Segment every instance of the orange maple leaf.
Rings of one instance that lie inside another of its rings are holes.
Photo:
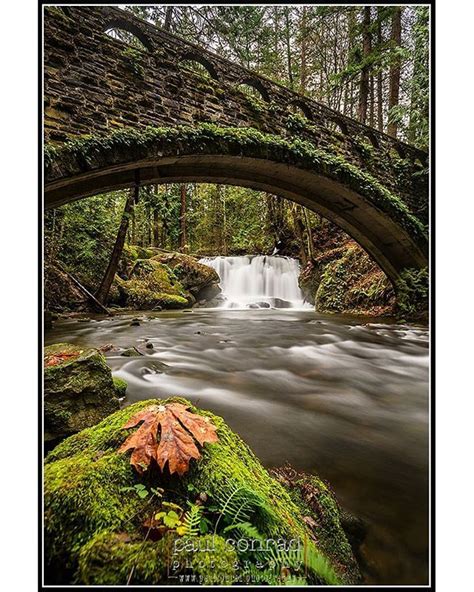
[[[66,361],[76,357],[80,355],[81,351],[75,351],[77,352],[72,352],[52,354],[48,356],[46,356],[45,361],[45,367],[49,367],[58,365]]]
[[[202,446],[207,442],[211,443],[219,440],[215,428],[208,419],[187,411],[188,407],[178,403],[167,405],[153,405],[134,415],[122,428],[128,429],[134,427],[143,422],[136,432],[130,435],[118,450],[122,453],[132,449],[131,464],[141,474],[148,468],[154,458],[162,472],[167,462],[171,475],[175,472],[182,475],[189,470],[189,463],[192,458],[197,459],[201,456],[197,446],[195,440]],[[158,440],[158,431],[160,435]]]

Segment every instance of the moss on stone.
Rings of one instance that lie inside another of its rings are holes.
[[[113,376],[113,381],[116,392],[117,398],[121,398],[125,397],[126,391],[128,386],[126,381],[118,377]]]
[[[88,585],[125,585],[129,584],[154,585],[161,583],[167,576],[168,536],[158,542],[146,541],[139,537],[105,530],[93,536],[80,550],[78,561],[79,568],[76,578],[78,582]]]
[[[354,558],[352,549],[341,522],[342,511],[333,493],[328,485],[317,476],[304,473],[297,473],[290,467],[285,467],[272,472],[285,486],[289,491],[292,499],[300,509],[303,515],[309,517],[309,521],[316,533],[319,546],[326,556],[339,566],[339,570],[348,573],[353,581],[358,581],[360,576],[357,564]]]
[[[300,510],[286,489],[269,474],[239,436],[232,432],[220,417],[196,408],[183,399],[173,398],[159,403],[177,401],[190,405],[192,412],[208,417],[217,428],[219,439],[217,443],[203,446],[201,460],[191,462],[190,471],[181,479],[151,470],[140,479],[130,466],[128,454],[118,454],[117,449],[131,432],[122,427],[133,414],[157,401],[141,401],[115,413],[96,425],[66,439],[48,454],[45,463],[45,545],[50,573],[58,573],[60,577],[68,579],[77,571],[79,581],[83,583],[89,578],[97,583],[103,578],[109,582],[120,583],[118,579],[124,577],[121,571],[100,575],[97,570],[97,563],[90,560],[92,547],[103,543],[107,535],[103,532],[127,534],[132,541],[143,535],[141,527],[144,518],[155,508],[153,499],[140,497],[123,489],[139,482],[163,488],[172,501],[188,498],[191,483],[194,491],[206,493],[211,503],[219,497],[230,495],[232,488],[241,486],[253,492],[263,502],[251,519],[262,535],[277,538],[309,540],[309,545],[317,553],[318,546],[305,524]],[[343,569],[322,557],[326,579],[331,583],[351,581],[352,576]],[[133,556],[136,550],[132,542],[129,547],[116,543],[116,553],[123,554],[128,548]],[[149,564],[145,571],[152,579],[159,567]],[[227,563],[229,556],[226,551],[223,561]],[[92,542],[101,532],[104,537]],[[87,566],[95,566],[92,574]],[[206,571],[206,578],[213,577]]]
[[[216,287],[220,279],[216,271],[212,268],[199,262],[196,258],[189,255],[178,253],[156,255],[153,259],[163,264],[171,271],[181,284],[184,290],[189,291],[197,300],[201,299],[201,293],[204,293],[213,283]],[[219,293],[220,289],[212,291],[212,297]]]
[[[110,369],[107,365],[103,354],[92,348],[85,348],[66,343],[61,343],[48,346],[44,351],[45,361],[57,359],[62,362],[51,365],[45,365],[44,373],[45,439],[50,440],[69,435],[95,424],[120,407],[117,399]]]
[[[232,154],[261,158],[283,162],[324,175],[339,182],[353,190],[397,221],[415,240],[426,241],[426,228],[399,197],[393,194],[371,175],[350,163],[341,156],[319,148],[309,141],[298,138],[287,138],[262,132],[254,128],[223,127],[210,123],[203,123],[193,126],[131,128],[122,128],[106,136],[85,136],[68,142],[59,148],[49,145],[45,147],[46,178],[73,174],[99,166],[104,166],[104,157],[122,152],[129,157],[140,159],[149,157],[151,148],[158,154],[171,154],[177,147],[181,154],[198,153]]]
[[[123,296],[125,306],[136,309],[171,308],[183,308],[194,302],[191,298],[170,268],[152,259],[137,259],[130,272],[130,277],[127,281],[117,277],[116,280],[119,290]]]

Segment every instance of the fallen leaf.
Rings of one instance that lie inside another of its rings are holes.
[[[79,351],[75,351],[77,352],[59,353],[50,355],[45,357],[45,367],[49,367],[58,365],[73,358],[77,357],[83,352]]]
[[[189,470],[189,463],[192,458],[197,459],[201,456],[196,442],[203,446],[206,442],[210,443],[218,441],[216,429],[208,419],[187,411],[188,407],[182,404],[176,403],[164,406],[153,405],[134,415],[123,427],[127,429],[132,428],[142,423],[136,432],[130,435],[120,448],[118,452],[124,452],[133,449],[130,461],[140,475],[149,467],[153,458],[163,472],[167,462],[171,474],[176,473],[182,475]]]

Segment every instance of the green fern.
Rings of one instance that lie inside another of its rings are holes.
[[[183,519],[182,530],[182,534],[188,536],[194,537],[199,535],[200,531],[200,525],[202,517],[203,507],[196,504],[190,504],[190,509],[186,513]]]

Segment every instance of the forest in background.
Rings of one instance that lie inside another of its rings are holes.
[[[429,6],[161,6],[130,6],[126,8],[136,15],[308,97],[393,136],[424,149],[428,149],[429,135]],[[117,36],[128,34],[117,30]]]
[[[288,87],[391,135],[426,149],[429,141],[429,8],[425,6],[158,6],[127,6],[138,16]],[[140,188],[139,201],[132,200],[128,190],[90,198],[45,213],[45,251],[47,266],[58,260],[93,293],[97,292],[110,265],[119,228],[125,227],[125,244],[156,248],[201,256],[255,254],[271,254],[277,244],[281,255],[298,257],[307,276],[316,274],[313,285],[322,281],[321,311],[391,313],[394,300],[393,291],[386,277],[361,248],[337,227],[309,210],[281,198],[244,188],[206,184],[175,184]],[[110,30],[110,34],[132,44],[141,42],[124,31]]]

